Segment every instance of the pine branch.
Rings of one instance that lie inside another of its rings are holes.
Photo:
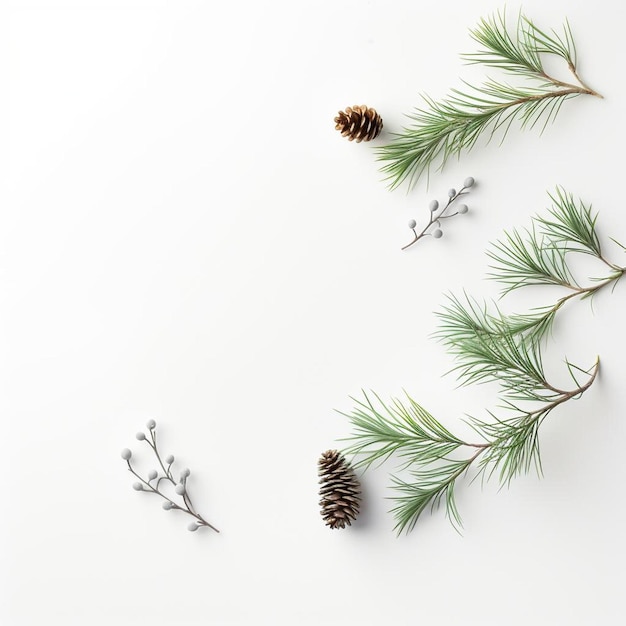
[[[517,404],[505,401],[502,407],[514,412],[514,416],[507,419],[490,422],[479,420],[473,420],[474,429],[490,444],[485,447],[479,465],[481,472],[486,472],[490,478],[499,469],[499,483],[509,485],[512,479],[521,474],[527,473],[534,467],[540,476],[542,472],[538,435],[539,428],[545,419],[555,408],[572,399],[580,397],[594,382],[599,370],[599,358],[590,370],[583,371],[590,376],[585,383],[570,391],[559,390],[546,383],[546,393],[553,392],[552,398],[533,410],[525,410]],[[573,369],[580,369],[566,361],[567,366],[571,373]]]
[[[354,400],[356,404],[351,413],[342,413],[352,422],[353,434],[347,439],[353,443],[345,450],[345,454],[353,456],[357,466],[366,468],[394,457],[401,461],[399,470],[409,468],[409,481],[395,474],[391,478],[394,491],[392,512],[396,522],[394,529],[398,534],[412,531],[421,516],[428,508],[432,512],[444,503],[447,517],[458,531],[463,525],[455,500],[456,481],[468,472],[472,465],[477,462],[477,474],[490,478],[497,472],[501,484],[508,484],[517,475],[528,472],[533,466],[541,473],[541,465],[538,435],[540,425],[553,410],[567,401],[578,398],[594,383],[600,362],[596,361],[586,382],[569,391],[561,391],[545,382],[546,398],[532,398],[535,408],[525,408],[508,401],[501,408],[514,411],[514,415],[506,419],[499,419],[491,413],[492,422],[473,419],[471,425],[483,441],[477,443],[466,441],[454,435],[407,394],[407,404],[395,398],[388,405],[374,393],[375,403],[364,393],[365,401]],[[569,369],[579,369],[568,363]]]
[[[534,285],[558,286],[568,292],[556,300],[552,305],[539,308],[528,314],[514,315],[500,321],[500,326],[505,325],[512,334],[522,334],[533,341],[537,341],[547,335],[551,328],[557,313],[569,300],[591,298],[608,286],[615,286],[626,272],[626,268],[607,260],[596,227],[598,216],[581,201],[575,202],[573,195],[558,186],[553,194],[549,194],[552,204],[545,216],[539,215],[535,217],[529,230],[505,232],[504,238],[494,243],[487,253],[491,261],[489,277],[502,285],[502,296],[513,290]],[[583,254],[593,257],[610,271],[605,276],[589,278],[589,284],[582,286],[574,277],[568,259],[574,254]],[[500,332],[496,329],[484,328],[485,332]],[[459,315],[458,306],[452,307]]]
[[[575,47],[569,24],[565,23],[562,36],[553,31],[549,34],[539,29],[525,16],[519,15],[514,35],[509,32],[504,13],[497,13],[489,18],[484,18],[470,34],[482,48],[476,53],[464,56],[468,62],[498,69],[524,78],[528,84],[519,88],[493,79],[475,87],[466,83],[467,90],[452,89],[449,96],[438,102],[427,96],[423,96],[425,105],[407,116],[412,122],[388,144],[380,147],[377,153],[391,190],[406,182],[411,188],[437,161],[441,170],[449,159],[473,148],[479,138],[485,134],[490,139],[499,132],[503,142],[512,123],[517,120],[523,128],[531,129],[539,124],[543,130],[557,116],[561,106],[568,99],[582,95],[602,96],[585,84],[577,73]],[[543,67],[541,56],[547,54],[563,58],[575,82],[567,83],[550,76]]]

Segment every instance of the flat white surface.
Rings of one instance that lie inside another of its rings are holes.
[[[444,292],[466,289],[479,296],[496,296],[495,286],[484,280],[486,243],[548,205],[546,192],[561,184],[600,211],[600,232],[626,240],[623,157],[625,84],[620,53],[625,12],[616,2],[524,2],[524,12],[549,29],[568,15],[578,46],[581,74],[607,98],[569,101],[544,135],[512,129],[505,144],[481,146],[410,192],[389,192],[382,181],[371,145],[348,143],[332,127],[337,110],[360,102],[378,108],[390,133],[399,129],[422,92],[438,98],[465,79],[481,78],[480,68],[464,67],[458,55],[475,49],[467,28],[502,5],[483,1],[251,2],[68,0],[64,2],[4,2],[0,11],[0,403],[3,483],[0,498],[0,623],[7,626],[246,625],[610,625],[623,623],[624,507],[624,287],[564,311],[545,359],[549,370],[563,378],[563,355],[587,367],[600,353],[603,374],[583,399],[554,414],[541,431],[545,478],[523,477],[506,490],[462,482],[457,490],[465,534],[458,536],[440,512],[423,518],[410,536],[394,537],[386,466],[363,476],[366,504],[357,525],[342,533],[325,529],[317,511],[317,456],[349,433],[348,421],[334,410],[350,410],[350,396],[372,388],[386,398],[407,391],[453,428],[462,416],[495,405],[495,390],[491,386],[456,390],[449,357],[430,337]],[[223,533],[187,533],[185,515],[163,512],[155,498],[135,493],[118,451],[127,446],[147,460],[133,434],[151,417],[157,420],[164,449],[193,469],[190,487],[199,508]],[[467,217],[451,220],[442,241],[428,240],[402,254],[408,218],[425,219],[428,200],[441,197],[470,174],[478,180]],[[526,294],[510,305],[531,306],[535,294]]]

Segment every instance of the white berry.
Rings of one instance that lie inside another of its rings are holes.
[[[432,200],[429,205],[429,208],[431,212],[435,212],[439,207],[439,204],[437,200]]]
[[[156,470],[152,470],[148,473],[148,477],[150,480],[154,480],[157,476],[158,475]]]
[[[458,208],[458,213],[460,214],[464,214],[468,212],[468,206],[465,204],[461,204]]]
[[[190,532],[194,532],[197,531],[198,527],[198,524],[195,522],[191,522],[187,527],[187,528]]]
[[[150,419],[146,424],[147,428],[151,430],[155,428],[156,427],[156,423],[154,419]]]
[[[473,177],[469,177],[465,179],[463,185],[465,188],[469,188],[473,186],[475,184],[475,180]]]
[[[178,484],[177,484],[175,488],[175,492],[179,495],[183,495],[185,492],[185,488],[184,484],[180,483]]]
[[[137,432],[136,435],[136,439],[140,441],[144,440],[146,438],[144,433],[142,432]]]
[[[124,460],[128,460],[132,457],[132,453],[130,449],[126,448],[121,451],[121,456]]]
[[[414,229],[417,225],[417,222],[413,219],[408,222],[408,226],[410,229]]]
[[[141,491],[143,490],[143,486],[141,483],[137,482],[135,482],[132,487],[133,487],[133,489],[137,491]]]
[[[437,229],[433,231],[432,236],[437,239],[442,237],[443,235],[443,233],[441,229]]]

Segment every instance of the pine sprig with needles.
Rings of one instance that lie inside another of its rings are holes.
[[[488,79],[481,85],[473,86],[464,81],[465,89],[452,89],[449,95],[439,102],[428,96],[423,96],[425,106],[416,109],[407,116],[411,122],[387,144],[376,149],[391,190],[406,182],[410,188],[438,162],[438,169],[442,169],[449,159],[473,148],[480,137],[484,135],[489,139],[499,134],[503,142],[513,122],[517,120],[522,129],[539,126],[542,132],[557,116],[565,100],[582,95],[602,96],[582,81],[578,72],[575,44],[569,24],[565,22],[561,32],[540,30],[529,18],[520,13],[512,34],[504,12],[483,19],[469,34],[481,47],[478,52],[464,55],[466,62],[497,69],[523,79],[523,85],[515,86],[506,82]],[[565,82],[548,74],[543,61],[544,54],[562,58],[574,82]]]
[[[565,402],[578,398],[594,383],[599,367],[599,360],[587,371],[588,379],[580,384],[573,372],[580,369],[568,362],[567,366],[576,384],[572,390],[560,390],[546,382],[542,388],[543,396],[534,391],[528,394],[524,403],[510,399],[503,401],[500,409],[508,411],[511,415],[499,418],[490,412],[490,421],[470,417],[469,422],[480,438],[478,442],[467,441],[453,434],[440,422],[408,395],[405,401],[395,398],[387,403],[374,393],[374,400],[365,392],[363,401],[353,398],[355,406],[351,412],[344,414],[354,427],[345,453],[354,457],[355,467],[367,468],[373,464],[380,464],[395,455],[400,462],[399,470],[408,469],[409,479],[394,474],[391,478],[394,491],[392,513],[395,519],[395,531],[399,534],[413,530],[421,515],[428,510],[435,511],[443,502],[447,517],[458,531],[462,526],[462,519],[456,504],[455,495],[456,482],[475,467],[475,476],[483,475],[490,479],[496,473],[501,484],[508,484],[516,476],[529,471],[533,467],[541,474],[541,465],[538,435],[540,425],[551,412]]]
[[[378,395],[365,393],[363,400],[353,398],[355,408],[344,414],[353,426],[346,453],[353,456],[355,465],[366,469],[394,458],[407,477],[393,475],[395,528],[398,533],[412,531],[423,512],[444,505],[447,516],[456,528],[462,525],[455,499],[456,482],[473,469],[474,477],[497,478],[502,485],[508,485],[517,476],[535,469],[541,475],[539,436],[540,426],[553,411],[569,401],[578,399],[593,385],[599,370],[599,358],[586,370],[566,360],[565,365],[573,382],[572,389],[563,389],[548,381],[543,362],[544,340],[561,308],[569,300],[591,298],[606,287],[616,286],[626,269],[608,259],[597,226],[598,215],[588,206],[560,187],[550,197],[552,205],[545,214],[536,216],[530,229],[508,233],[490,248],[491,278],[501,284],[503,294],[529,286],[543,285],[564,289],[567,293],[552,304],[523,313],[505,314],[496,303],[482,302],[465,293],[462,297],[449,294],[447,302],[438,313],[439,325],[435,335],[456,360],[452,370],[462,385],[496,382],[499,386],[499,402],[495,410],[487,411],[485,418],[468,417],[465,421],[478,436],[479,442],[468,441],[454,434],[413,399],[384,401]],[[589,279],[587,286],[575,278],[570,255],[588,255],[605,271],[601,277]],[[626,251],[623,245],[611,238],[613,242]]]
[[[506,323],[513,332],[531,335],[536,339],[542,339],[550,330],[557,312],[570,300],[592,298],[607,287],[614,288],[626,272],[626,268],[608,259],[597,230],[597,213],[593,214],[591,206],[586,205],[559,186],[554,193],[549,195],[552,205],[545,215],[534,216],[530,229],[505,232],[504,238],[494,243],[487,253],[491,263],[489,277],[501,285],[501,292],[503,296],[511,291],[534,285],[555,286],[566,292],[551,305],[540,307],[527,314],[510,316]],[[585,255],[594,258],[597,266],[603,270],[602,275],[590,277],[584,283],[574,276],[571,259],[574,255]],[[612,239],[619,247],[624,248],[617,240]]]
[[[461,297],[451,295],[439,314],[440,326],[436,334],[453,352],[464,351],[463,340],[477,332],[485,336],[522,334],[536,342],[545,338],[550,331],[559,310],[570,301],[595,297],[602,290],[615,287],[626,272],[626,268],[608,259],[597,228],[598,215],[586,204],[558,186],[553,194],[549,194],[552,205],[545,214],[534,216],[530,228],[505,232],[503,237],[491,245],[487,252],[490,262],[490,272],[487,277],[500,284],[502,297],[512,291],[532,286],[555,287],[566,292],[552,303],[535,308],[528,312],[505,315],[495,303],[488,304],[467,296]],[[572,267],[572,256],[583,255],[594,258],[596,266],[603,270],[602,275],[590,277],[585,280],[577,278]],[[618,241],[612,239],[619,247],[624,248]]]

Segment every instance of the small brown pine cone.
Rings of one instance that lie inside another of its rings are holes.
[[[362,141],[369,141],[378,136],[383,126],[383,121],[381,117],[375,110],[364,105],[356,105],[352,107],[347,107],[345,111],[340,111],[335,119],[335,129],[339,130],[343,136],[347,137],[350,141],[354,140],[358,143]]]
[[[336,450],[328,450],[322,454],[318,462],[318,474],[320,478],[320,498],[321,513],[326,525],[333,529],[348,526],[355,520],[359,512],[360,500],[360,486],[353,469],[343,456]]]

